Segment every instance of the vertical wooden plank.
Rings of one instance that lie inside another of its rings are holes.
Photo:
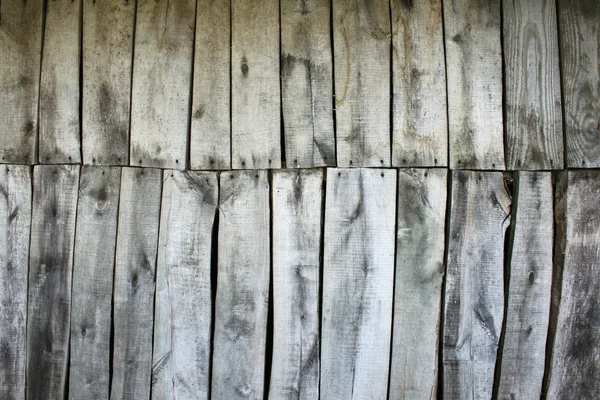
[[[77,215],[73,274],[71,319],[69,399],[109,398],[111,322],[114,267],[121,173],[121,167],[94,167],[82,167]]]
[[[218,185],[216,173],[200,172],[165,171],[164,175],[157,269],[152,380],[152,399],[174,399],[179,398],[208,399],[211,338],[212,295],[211,290],[211,258],[213,226],[217,209]]]
[[[40,126],[39,133],[39,163],[81,163],[80,134],[80,53],[82,0],[57,0],[47,2],[43,51],[43,59],[41,69],[40,100],[39,109]]]
[[[390,30],[390,19],[389,0],[333,0],[334,57],[337,143],[337,165],[343,167],[390,166]]]
[[[444,11],[447,75],[450,160],[450,168],[493,169],[504,169],[502,93],[501,25],[500,0],[443,0]]]
[[[398,184],[396,251],[395,297],[389,399],[436,399],[438,372],[438,355],[442,286],[444,271],[444,264],[447,174],[447,169],[403,169],[399,171]]]
[[[0,61],[0,124],[3,128],[2,141],[0,145],[0,163],[24,163],[31,164],[35,162],[35,154],[37,142],[38,116],[39,84],[42,41],[43,0],[3,0],[0,6],[0,52],[1,56]]]
[[[280,117],[281,109],[279,70],[279,2],[275,0],[232,0],[232,60],[232,165],[233,169],[268,168],[281,168],[280,130]]]
[[[376,169],[328,169],[327,176],[324,242],[324,264],[322,309],[321,398],[367,399],[387,397],[391,333],[393,293],[396,191],[396,171]]]
[[[192,71],[192,66],[194,31],[194,17],[197,3],[193,0],[139,0],[137,4],[132,87],[130,164],[149,167],[160,167],[184,169],[186,165]]]
[[[445,292],[443,351],[443,392],[445,397],[465,399],[491,399],[497,350],[502,327],[504,304],[503,280],[504,234],[510,220],[511,199],[505,187],[502,173],[495,172],[455,171],[452,178],[451,209]]]
[[[391,0],[392,35],[393,121],[392,166],[446,166],[448,150],[448,129],[446,95],[446,74],[445,67],[441,0],[417,1],[409,1]]]
[[[319,399],[319,305],[320,253],[322,210],[322,170],[300,170],[296,172],[288,171],[278,171],[273,174],[273,311],[274,318],[273,351],[269,397],[276,398]]]
[[[115,265],[113,319],[114,334],[111,398],[128,399],[148,399],[150,395],[151,382],[155,276],[155,268],[159,227],[162,178],[161,170],[157,169],[124,168],[122,171]]]
[[[281,48],[283,117],[285,140],[285,152],[288,167],[306,168],[330,165],[335,165],[335,139],[333,123],[333,96],[332,59],[330,30],[331,2],[327,0],[282,0],[281,5]]]
[[[34,183],[30,251],[27,326],[27,384],[26,395],[27,399],[62,399],[65,395],[69,346],[69,337],[71,309],[71,292],[73,257],[79,174],[79,166],[35,166],[34,171]]]
[[[23,399],[25,395],[26,335],[27,291],[27,281],[29,250],[29,241],[31,218],[31,178],[30,167],[7,165],[0,171],[0,288],[0,346],[2,353],[0,360],[0,398],[9,400]]]
[[[267,314],[269,294],[270,244],[269,184],[267,178],[267,171],[236,171],[221,173],[220,181],[217,297],[216,302],[211,398],[216,399],[263,399]]]
[[[522,172],[518,174],[517,194],[515,203],[516,209],[516,219],[514,223],[507,312],[506,330],[503,344],[498,395],[498,399],[540,399],[545,363],[546,340],[548,329],[552,276],[553,234],[553,194],[551,174],[544,172]]]

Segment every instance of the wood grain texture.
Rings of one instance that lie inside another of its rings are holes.
[[[113,309],[114,344],[113,348],[111,398],[126,399],[149,399],[151,384],[153,326],[154,310],[155,272],[159,227],[162,178],[162,170],[146,168],[123,168],[122,173],[120,195],[115,267]]]
[[[396,171],[377,169],[328,169],[327,176],[324,239],[324,258],[322,314],[321,381],[321,398],[358,399],[385,398],[387,394],[392,318],[394,262],[396,191]]]
[[[341,167],[355,167],[390,166],[390,38],[391,34],[389,2],[384,0],[333,0],[334,57],[337,151],[337,165]]]
[[[109,397],[111,324],[113,284],[121,173],[121,167],[102,167],[84,166],[81,171],[75,242],[72,293],[70,354],[69,398],[73,400],[80,399],[96,399]]]
[[[269,186],[267,178],[267,171],[235,171],[222,173],[220,177],[218,253],[218,269],[214,337],[211,399],[262,399],[263,395],[267,317],[269,296],[270,266],[270,241]]]
[[[320,260],[322,208],[322,170],[300,170],[296,172],[288,171],[278,171],[273,173],[273,245],[273,351],[269,395],[273,398],[315,399],[319,397],[319,306]]]
[[[336,161],[333,116],[333,72],[330,27],[331,2],[327,0],[282,0],[281,5],[281,51],[282,107],[284,127],[286,160],[289,167],[302,168],[335,165]]]
[[[503,137],[502,92],[501,24],[500,0],[443,0],[448,91],[448,119],[449,125],[450,167],[454,169],[504,169],[504,141]]]
[[[232,118],[232,165],[233,169],[270,168],[281,168],[280,122],[281,114],[279,44],[279,2],[275,0],[231,0],[232,12],[231,72],[232,86],[231,108]]]
[[[69,338],[71,307],[71,292],[73,257],[79,176],[79,166],[35,166],[34,171],[33,197],[29,269],[29,281],[27,323],[27,380],[26,399],[63,399],[65,394],[69,353]]]
[[[0,398],[10,400],[24,399],[25,395],[26,345],[27,287],[32,192],[30,167],[8,165],[0,168],[0,288],[0,347],[1,351],[0,362]]]
[[[510,220],[511,199],[505,187],[502,173],[491,172],[459,171],[452,173],[451,207],[446,274],[443,332],[443,397],[466,399],[491,399],[498,344],[502,328],[504,305],[504,235]]]
[[[0,163],[24,163],[31,164],[37,162],[35,158],[37,142],[38,120],[39,80],[40,75],[42,44],[43,0],[3,0],[0,6],[0,66],[0,124],[3,130],[0,148]]]
[[[204,172],[165,171],[164,175],[157,269],[152,380],[152,399],[208,399],[212,321],[211,266],[212,235],[218,200],[218,185],[216,173]]]
[[[442,287],[444,268],[447,169],[401,169],[398,174],[395,294],[389,399],[435,399],[437,394],[438,370],[439,327],[442,299]]]
[[[392,118],[393,134],[392,153],[392,166],[446,166],[448,161],[448,128],[446,94],[446,77],[444,53],[442,10],[442,0],[415,1],[391,0],[392,33],[392,94],[393,98]]]

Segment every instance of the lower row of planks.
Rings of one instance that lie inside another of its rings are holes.
[[[344,169],[310,170],[199,172],[132,168],[48,165],[31,167],[6,165],[0,176],[0,393],[1,399],[69,399],[263,398],[342,399],[435,399],[439,390],[447,399],[535,399],[545,390],[548,398],[594,398],[600,394],[600,285],[597,278],[600,261],[600,171],[573,171],[556,174],[556,186],[549,172],[522,172],[515,175],[513,199],[503,173],[422,169]],[[272,300],[272,344],[266,340]]]

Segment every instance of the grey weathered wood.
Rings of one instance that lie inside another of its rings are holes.
[[[236,169],[267,168],[279,168],[281,164],[280,131],[280,112],[281,101],[280,97],[279,60],[279,2],[275,0],[232,0],[232,40],[231,44],[232,108],[232,167]]]
[[[99,167],[87,166],[82,168],[78,203],[73,272],[71,320],[69,394],[71,400],[109,398],[111,322],[114,268],[121,173],[121,167]]]
[[[452,173],[452,192],[446,273],[443,332],[443,397],[465,399],[491,399],[498,344],[502,327],[504,306],[503,265],[505,232],[510,220],[511,199],[505,187],[502,172],[458,171]]]
[[[321,378],[320,389],[322,399],[384,399],[387,393],[392,319],[394,262],[396,191],[396,171],[377,169],[328,169],[327,179],[324,237],[324,257],[322,317]]]
[[[29,241],[31,218],[31,207],[32,193],[30,167],[8,165],[0,168],[0,288],[0,346],[2,353],[0,360],[0,398],[10,400],[24,399],[25,394],[26,336],[27,292],[27,282],[29,251]]]
[[[71,292],[73,257],[79,174],[79,166],[64,166],[35,166],[34,171],[33,198],[30,251],[27,326],[27,379],[26,395],[27,399],[63,399],[65,395],[69,349],[69,338],[71,307]]]
[[[392,162],[393,166],[446,166],[448,150],[448,129],[446,95],[446,78],[444,52],[442,14],[442,0],[414,1],[391,0],[392,35],[393,123]]]
[[[3,0],[0,5],[0,71],[0,125],[3,131],[0,147],[0,163],[34,163],[37,140],[39,83],[42,42],[43,0]]]
[[[451,168],[492,169],[504,169],[502,94],[501,23],[500,0],[443,0],[447,73],[450,160],[449,164]]]
[[[447,177],[447,169],[404,169],[399,171],[398,183],[396,253],[395,295],[389,399],[435,399],[437,391],[438,366],[439,329],[444,261]]]
[[[516,203],[516,219],[514,223],[511,256],[506,328],[502,353],[498,395],[498,399],[540,399],[545,363],[546,340],[548,329],[552,275],[553,235],[553,194],[551,174],[544,172],[520,172],[518,176]]]
[[[300,170],[296,172],[286,171],[273,172],[273,315],[273,351],[269,394],[270,398],[318,399],[319,395],[319,309],[320,253],[322,210],[322,170]]]
[[[46,3],[45,27],[41,71],[39,113],[39,163],[81,163],[80,122],[80,54],[82,0],[54,0]]]
[[[162,176],[161,170],[146,168],[124,168],[122,172],[115,266],[113,310],[114,343],[113,348],[111,398],[120,399],[149,399],[151,382],[155,279],[155,268],[159,228]]]
[[[342,167],[390,166],[390,38],[391,34],[389,0],[333,0],[334,59],[337,148],[337,164]]]
[[[330,32],[331,2],[327,0],[282,0],[281,5],[281,23],[282,107],[284,127],[286,160],[289,167],[305,168],[332,165],[336,163],[334,130],[333,123],[333,98],[332,57]]]
[[[208,399],[210,362],[212,301],[211,286],[211,263],[212,235],[218,200],[218,185],[216,173],[202,172],[165,171],[164,176],[157,267],[152,382],[152,399]]]
[[[562,80],[563,88],[565,117],[565,131],[567,146],[567,167],[600,168],[600,3],[593,0],[558,0],[559,30]]]
[[[269,187],[266,171],[237,171],[222,173],[220,177],[218,269],[214,337],[211,398],[216,399],[263,399],[263,394],[268,300],[269,296],[270,245],[269,236]]]
[[[83,0],[83,67],[82,140],[83,164],[94,164],[129,165],[129,136],[131,80],[135,2],[119,0]]]
[[[184,169],[186,165],[192,74],[194,26],[194,17],[196,9],[196,0],[139,0],[137,4],[132,85],[130,165],[153,167],[160,167]]]

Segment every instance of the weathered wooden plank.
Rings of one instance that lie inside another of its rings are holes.
[[[455,171],[452,178],[451,212],[446,272],[443,344],[443,397],[466,399],[491,399],[497,350],[502,327],[504,305],[503,268],[504,234],[510,220],[511,199],[505,187],[502,172]]]
[[[162,178],[161,170],[145,168],[124,168],[122,171],[116,252],[113,307],[113,319],[114,335],[111,398],[128,399],[149,399],[151,383],[153,326],[154,308],[155,272],[159,227]]]
[[[25,395],[27,282],[29,251],[29,241],[31,218],[31,208],[32,192],[30,167],[8,165],[2,168],[0,182],[0,288],[0,348],[2,352],[0,359],[0,398],[10,400],[23,399]]]
[[[0,163],[34,163],[37,141],[39,84],[42,41],[43,0],[3,0],[0,6],[1,21],[0,26],[0,81],[0,125],[3,130],[0,148]]]
[[[505,169],[504,158],[502,100],[501,17],[500,8],[500,0],[443,0],[447,72],[448,108],[450,163],[450,168],[493,169]]]
[[[232,0],[232,40],[231,44],[232,104],[232,165],[233,169],[270,168],[277,168],[281,167],[280,122],[281,105],[279,72],[279,2],[275,0]]]
[[[129,134],[131,82],[135,2],[118,0],[83,0],[83,78],[82,127],[82,151],[84,164],[129,165]]]
[[[391,5],[392,31],[392,73],[393,85],[392,89],[393,101],[392,117],[393,135],[392,150],[393,154],[392,161],[393,166],[446,166],[448,150],[448,129],[446,95],[446,81],[441,0],[419,1],[406,1],[392,0]]]
[[[327,0],[282,0],[281,5],[281,23],[282,107],[284,127],[286,160],[289,167],[304,168],[332,165],[336,164],[335,145],[335,138],[333,122],[333,73],[330,30],[331,2]]]
[[[267,314],[269,294],[270,247],[269,232],[269,187],[266,171],[237,171],[222,173],[220,179],[217,297],[216,301],[211,398],[216,399],[263,399]]]
[[[211,291],[211,255],[213,226],[217,209],[218,185],[216,173],[200,172],[164,171],[157,269],[152,380],[152,399],[188,398],[193,399],[208,399],[211,339],[212,296]]]
[[[96,399],[109,397],[110,374],[110,352],[113,281],[121,173],[121,167],[94,167],[88,166],[82,168],[78,204],[73,271],[69,392],[69,399]]]
[[[447,169],[404,169],[399,171],[398,184],[396,252],[395,297],[390,379],[389,399],[435,399],[437,390],[438,364],[439,327],[444,266],[447,173]]]
[[[396,192],[396,171],[376,169],[328,169],[327,178],[324,241],[324,261],[322,309],[321,398],[366,399],[387,397],[391,333],[393,292]]]
[[[552,275],[553,235],[553,191],[550,173],[540,172],[520,172],[518,176],[516,196],[516,219],[514,223],[511,256],[506,328],[502,353],[498,395],[498,399],[540,399],[545,363],[546,340],[548,329]]]
[[[300,170],[296,172],[288,171],[273,172],[273,312],[274,318],[273,351],[269,395],[272,398],[319,399],[319,305],[320,253],[322,210],[322,170]]]
[[[390,39],[391,35],[389,1],[381,0],[333,0],[334,57],[337,148],[337,164],[342,167],[390,166]]]
[[[593,0],[558,0],[560,51],[561,67],[563,87],[565,119],[565,131],[567,146],[567,167],[573,167],[595,168],[600,167],[600,9],[600,3]]]
[[[64,399],[66,387],[71,307],[71,292],[73,257],[79,174],[79,166],[35,166],[34,171],[34,183],[31,230],[27,327],[27,380],[26,399]]]
[[[130,164],[151,167],[160,167],[184,169],[186,165],[192,71],[194,30],[194,17],[197,3],[193,0],[141,0],[137,2],[132,86]]]
[[[45,29],[41,70],[39,114],[39,163],[81,163],[80,134],[80,53],[82,0],[57,0],[46,3]]]

